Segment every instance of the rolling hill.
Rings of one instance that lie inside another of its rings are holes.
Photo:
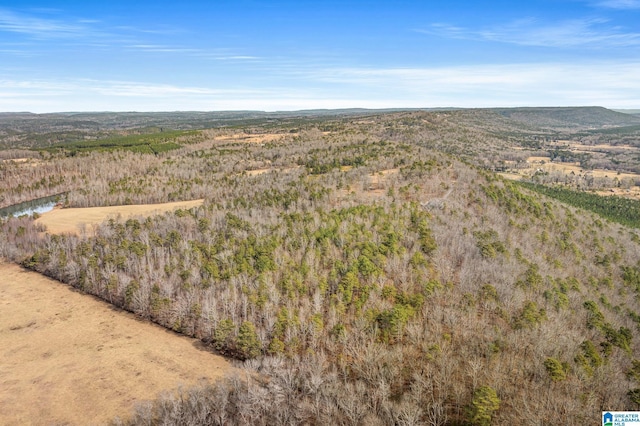
[[[198,338],[219,353],[235,359],[245,374],[169,393],[123,417],[119,424],[459,424],[544,424],[563,419],[576,425],[597,423],[602,410],[632,410],[640,408],[640,226],[635,215],[616,219],[635,203],[593,195],[579,197],[560,179],[544,188],[508,181],[489,170],[501,160],[515,164],[532,155],[548,153],[545,137],[559,129],[578,143],[584,129],[629,126],[636,118],[599,108],[539,108],[506,110],[407,111],[275,121],[243,127],[208,129],[197,141],[157,155],[120,150],[81,152],[70,158],[55,153],[36,164],[3,163],[3,195],[18,197],[29,191],[67,191],[70,206],[136,204],[205,198],[204,206],[147,217],[113,218],[95,227],[91,235],[51,235],[30,217],[14,218],[0,223],[0,255],[175,331]],[[40,171],[57,179],[40,184]]]

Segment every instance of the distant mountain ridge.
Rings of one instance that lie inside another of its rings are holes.
[[[635,128],[640,126],[640,115],[619,112],[600,107],[523,107],[519,108],[440,108],[372,109],[356,108],[266,112],[262,111],[188,111],[144,112],[70,112],[39,114],[27,112],[0,112],[0,149],[40,147],[69,142],[104,139],[129,134],[161,133],[168,130],[197,130],[211,128],[263,126],[269,126],[277,122],[281,124],[285,122],[292,127],[301,126],[329,118],[348,119],[359,117],[370,117],[385,114],[421,113],[454,114],[456,123],[472,121],[474,127],[486,128],[490,124],[494,131],[510,133],[554,133],[565,131],[610,131],[616,128]]]
[[[610,110],[603,107],[532,107],[528,108],[496,108],[491,110],[507,118],[532,126],[554,129],[598,129],[610,127],[619,127],[636,125],[640,124],[640,116]]]
[[[640,109],[613,109],[613,111],[629,114],[636,115],[640,114]]]
[[[595,129],[607,127],[620,127],[640,124],[640,110],[615,111],[602,107],[592,106],[590,107],[525,107],[503,108],[394,108],[376,109],[356,108],[334,109],[313,109],[309,110],[268,112],[255,110],[219,111],[177,111],[155,112],[68,112],[37,114],[26,112],[0,112],[0,121],[25,119],[29,121],[35,119],[57,121],[65,121],[68,125],[78,122],[96,121],[96,125],[108,126],[114,122],[119,124],[128,123],[125,127],[138,127],[143,123],[147,125],[166,125],[170,127],[177,126],[193,128],[199,125],[239,120],[282,118],[333,116],[390,113],[406,111],[422,111],[483,110],[497,113],[506,118],[532,126],[556,129],[562,128],[579,129]]]

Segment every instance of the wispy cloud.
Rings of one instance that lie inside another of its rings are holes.
[[[396,105],[411,106],[466,106],[471,107],[488,106],[561,105],[601,105],[615,107],[632,107],[638,103],[636,94],[640,92],[640,62],[619,63],[609,62],[595,62],[576,64],[557,63],[543,64],[536,63],[445,67],[409,68],[339,68],[319,70],[308,74],[309,79],[341,86],[343,90],[375,93],[381,99],[387,98]]]
[[[624,10],[635,9],[640,9],[640,0],[606,0],[600,1],[595,3],[596,6],[607,8]]]
[[[133,44],[125,46],[130,49],[154,53],[181,53],[192,54],[200,52],[200,49],[178,47],[165,45],[145,44]]]
[[[61,94],[78,92],[95,93],[112,96],[123,96],[158,97],[178,95],[202,95],[207,96],[214,95],[245,94],[268,93],[264,90],[254,89],[224,89],[190,86],[182,86],[167,84],[156,84],[128,81],[98,80],[88,79],[66,80],[14,80],[5,79],[0,81],[0,89],[23,91],[44,91],[51,94]]]
[[[56,43],[56,48],[71,48],[80,50],[82,46],[110,50],[125,50],[153,54],[168,54],[185,55],[219,61],[235,62],[246,61],[258,61],[259,57],[245,54],[241,51],[228,48],[218,48],[210,50],[181,45],[161,44],[152,42],[158,36],[174,35],[183,32],[177,28],[141,28],[130,26],[114,26],[100,20],[90,19],[58,18],[62,15],[58,11],[40,10],[31,10],[31,14],[19,13],[15,11],[0,7],[0,33],[7,32],[25,35],[31,44],[22,50],[0,43],[0,53],[15,55],[34,56],[45,54],[49,49],[33,49],[38,43],[51,40]]]
[[[28,15],[18,13],[5,9],[0,9],[0,31],[5,31],[29,35],[38,38],[58,38],[77,37],[86,34],[89,28],[86,24],[81,22],[73,23],[64,22],[59,20],[49,19]]]
[[[140,82],[89,80],[90,79],[61,81],[49,80],[18,80],[0,79],[0,111],[28,110],[34,112],[75,111],[134,111],[219,110],[253,109],[270,110],[290,110],[310,108],[323,108],[354,107],[359,105],[374,106],[357,100],[336,98],[300,90],[288,90],[283,87],[238,87],[234,88],[186,86],[167,84],[153,84]]]
[[[113,28],[118,31],[129,33],[135,33],[146,34],[159,35],[172,36],[178,34],[184,33],[185,31],[181,29],[173,27],[169,28],[168,27],[162,28],[142,28],[130,26],[117,26]]]
[[[126,49],[150,53],[171,54],[180,54],[210,60],[230,62],[256,62],[263,59],[257,56],[234,53],[232,49],[223,49],[221,48],[210,50],[177,46],[152,44],[127,44],[124,46]]]
[[[30,14],[0,7],[0,32],[10,32],[24,35],[36,40],[63,39],[72,39],[90,43],[96,40],[106,41],[120,45],[128,43],[141,43],[140,39],[147,35],[174,35],[182,31],[175,28],[144,28],[112,25],[99,19],[63,17],[61,13],[53,13],[47,10],[31,10]]]
[[[133,110],[144,111],[250,109],[277,110],[292,109],[356,107],[380,108],[385,107],[463,107],[599,105],[620,108],[637,108],[640,89],[640,62],[594,62],[579,63],[532,63],[445,67],[386,68],[308,68],[268,82],[247,82],[242,86],[231,86],[222,83],[206,86],[84,79],[72,80],[0,79],[0,110],[30,110],[36,112],[66,111]]]
[[[96,93],[109,96],[149,98],[171,98],[180,96],[193,97],[215,97],[252,95],[268,93],[268,90],[260,89],[253,89],[215,88],[188,86],[180,86],[168,84],[152,84],[136,82],[103,81],[89,80],[84,80],[82,86]]]
[[[22,48],[23,49],[11,48],[4,48],[5,46],[0,45],[0,54],[6,55],[10,55],[16,57],[33,57],[37,56],[37,53],[33,52],[33,51]]]
[[[472,29],[441,23],[433,24],[429,29],[416,31],[439,36],[457,39],[465,39],[496,42],[528,46],[538,46],[562,48],[577,47],[602,48],[640,46],[640,33],[624,31],[624,29],[609,24],[609,21],[602,19],[580,19],[570,20],[553,23],[545,23],[533,18],[519,20],[505,25],[481,29]]]
[[[213,59],[224,61],[253,61],[258,60],[261,58],[256,56],[242,55],[231,55],[229,56],[213,56]]]

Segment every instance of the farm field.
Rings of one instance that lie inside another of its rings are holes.
[[[636,152],[640,150],[637,147],[628,145],[618,145],[602,144],[586,145],[567,141],[569,148],[575,152],[584,152],[588,153],[593,152]]]
[[[224,142],[231,142],[254,143],[268,143],[281,140],[288,136],[292,137],[298,135],[294,133],[265,133],[257,134],[239,133],[235,133],[230,135],[224,135],[216,136],[213,140]]]
[[[201,206],[204,200],[200,199],[196,200],[156,204],[130,205],[118,206],[79,208],[56,209],[44,214],[37,219],[37,223],[44,225],[49,233],[55,234],[68,233],[77,234],[84,229],[89,232],[91,231],[91,226],[95,224],[99,224],[110,218],[116,218],[119,216],[124,219],[135,216],[148,216],[152,214],[156,214],[179,209],[188,209]]]
[[[592,177],[593,178],[632,182],[640,182],[640,174],[619,172],[612,170],[599,169],[587,170],[580,166],[579,162],[552,162],[550,157],[534,156],[526,159],[527,168],[512,168],[504,172],[497,173],[507,179],[514,180],[529,179],[535,174],[540,172],[549,173],[555,173],[564,176]],[[601,195],[616,195],[627,198],[640,199],[640,186],[634,185],[627,185],[623,188],[612,187],[602,190],[596,192]]]
[[[619,173],[613,170],[596,169],[590,170],[586,170],[580,166],[580,164],[576,162],[551,162],[550,157],[529,157],[526,162],[531,165],[534,173],[537,169],[541,169],[547,172],[562,172],[567,174],[572,173],[577,174],[581,173],[583,174],[587,173],[592,175],[595,177],[603,177],[623,179],[629,179],[640,178],[640,175],[632,173]],[[530,175],[532,171],[531,169],[525,169]]]
[[[594,192],[599,195],[605,196],[616,195],[616,196],[628,198],[640,200],[640,187],[636,186],[628,189],[618,188],[614,188],[606,190],[599,191]]]
[[[231,371],[232,367],[225,359],[204,349],[198,340],[185,337],[139,319],[91,296],[75,292],[67,286],[33,272],[29,272],[16,265],[0,263],[0,361],[0,425],[61,424],[72,425],[104,424],[116,416],[130,411],[138,401],[156,398],[161,391],[174,389],[180,385],[194,385],[201,380],[214,380]]]

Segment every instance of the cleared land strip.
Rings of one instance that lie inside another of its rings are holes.
[[[66,286],[34,272],[27,271],[15,265],[0,263],[0,425],[39,425],[62,424],[77,425],[104,424],[114,417],[128,415],[136,402],[155,398],[161,391],[174,389],[180,385],[193,385],[202,379],[215,380],[234,369],[226,360],[205,350],[199,341],[176,334],[156,325],[142,321],[133,315],[117,309],[93,297],[76,292]]]
[[[77,208],[55,209],[50,212],[44,214],[35,221],[46,226],[48,232],[53,234],[72,233],[78,234],[84,225],[87,226],[86,230],[91,232],[91,225],[95,224],[99,224],[110,218],[114,218],[120,216],[125,219],[134,216],[148,216],[178,209],[187,209],[203,205],[203,199],[196,200],[157,204],[132,205],[101,207]]]

